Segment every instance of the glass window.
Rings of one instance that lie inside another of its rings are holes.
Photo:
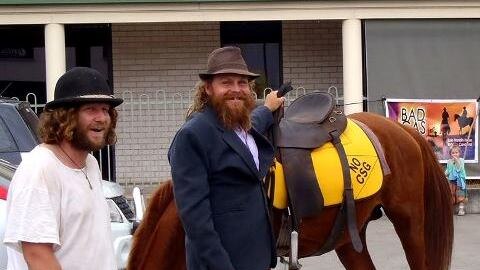
[[[44,25],[9,25],[0,27],[0,95],[7,97],[16,97],[21,100],[25,100],[28,96],[32,104],[35,100],[39,103],[44,103],[46,99],[45,74]]]
[[[281,37],[282,26],[279,20],[274,22],[222,22],[220,26],[222,46],[234,45],[241,48],[243,56],[249,67],[250,71],[261,75],[256,81],[255,91],[258,97],[263,97],[264,89],[268,87],[276,89],[280,86],[282,80],[281,67]]]

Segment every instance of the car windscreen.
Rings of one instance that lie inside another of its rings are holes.
[[[14,152],[19,151],[14,139],[3,119],[3,118],[0,117],[0,153]]]

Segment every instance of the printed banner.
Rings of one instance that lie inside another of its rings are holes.
[[[440,162],[446,163],[450,157],[449,151],[452,146],[456,145],[460,147],[466,163],[478,163],[478,135],[476,131],[478,130],[478,105],[477,101],[473,99],[453,100],[402,99],[386,99],[386,116],[404,125],[410,126],[416,129],[431,145]]]

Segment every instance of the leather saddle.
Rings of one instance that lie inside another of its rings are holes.
[[[277,130],[276,139],[276,146],[283,148],[297,148],[312,149],[317,148],[327,142],[332,140],[331,132],[336,131],[340,134],[346,129],[347,121],[342,111],[336,109],[333,96],[326,92],[314,92],[302,96],[295,100],[286,110]]]
[[[298,232],[299,224],[302,218],[320,214],[324,205],[323,197],[316,178],[310,152],[328,142],[333,144],[339,155],[341,163],[345,189],[343,203],[335,223],[338,224],[335,235],[331,235],[322,249],[324,251],[332,248],[345,219],[355,248],[358,252],[363,248],[356,227],[356,218],[349,166],[345,151],[340,141],[340,136],[347,126],[347,120],[342,111],[336,108],[333,96],[326,92],[314,92],[302,96],[293,101],[284,113],[279,123],[278,128],[274,129],[274,141],[278,151],[277,158],[283,166],[288,195],[292,229]]]
[[[321,146],[327,142],[331,142],[345,130],[347,124],[347,120],[343,113],[335,108],[333,96],[326,92],[314,92],[302,96],[295,100],[286,110],[275,135],[276,141],[275,143],[280,152],[280,159],[284,169],[288,193],[292,208],[298,219],[320,213],[323,207],[323,198],[314,173],[313,165],[310,154],[312,150]]]

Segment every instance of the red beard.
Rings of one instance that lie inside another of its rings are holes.
[[[248,131],[251,127],[250,115],[255,106],[255,101],[252,94],[247,94],[242,93],[236,94],[228,93],[222,96],[211,96],[211,103],[213,107],[216,112],[219,119],[227,129],[234,130],[232,129],[240,128]]]

